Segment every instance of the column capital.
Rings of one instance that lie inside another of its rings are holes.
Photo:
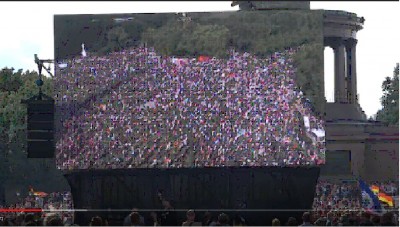
[[[342,45],[346,44],[345,43],[344,39],[340,37],[328,37],[324,39],[324,44],[325,46],[329,46],[334,49],[336,49]]]
[[[345,39],[344,43],[346,47],[346,48],[351,49],[349,48],[353,48],[357,45],[358,41],[359,40],[352,38],[350,38],[346,40]]]

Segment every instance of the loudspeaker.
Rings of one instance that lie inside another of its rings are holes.
[[[54,134],[54,117],[55,109],[54,100],[30,100],[27,104],[27,148],[28,158],[54,158],[55,149]]]

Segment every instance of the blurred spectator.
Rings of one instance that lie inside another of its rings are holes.
[[[279,219],[276,218],[272,220],[272,226],[281,226],[281,224],[279,220]]]
[[[394,221],[393,214],[390,212],[386,212],[388,213],[383,214],[380,219],[380,225],[383,226],[396,226],[396,223]]]
[[[227,214],[223,213],[221,213],[218,217],[217,227],[218,226],[229,226],[229,216]]]
[[[177,226],[178,224],[176,213],[170,201],[164,199],[162,202],[163,206],[164,206],[164,210],[161,215],[161,225],[172,226]]]
[[[311,221],[311,214],[308,212],[304,212],[302,217],[303,223],[299,226],[312,226]]]
[[[361,216],[360,217],[360,221],[359,225],[362,226],[373,226],[373,224],[370,220],[371,217],[370,217],[369,213],[365,212],[362,212]]]
[[[217,224],[217,220],[214,219],[211,213],[211,212],[206,211],[204,214],[202,224],[204,226],[216,226]]]
[[[130,214],[131,226],[139,226],[144,224],[141,221],[141,217],[138,212],[133,212]]]
[[[132,213],[137,212],[138,212],[138,209],[137,208],[133,208],[131,213],[126,217],[124,219],[123,225],[126,226],[130,226],[131,224],[131,217]],[[145,224],[144,217],[139,213],[140,220],[140,224],[143,225]]]
[[[101,217],[97,216],[96,216],[92,218],[89,225],[92,226],[103,226],[103,221]]]
[[[203,225],[199,222],[195,222],[196,215],[195,214],[194,210],[189,210],[188,212],[187,210],[186,216],[187,220],[181,224],[183,225],[181,226],[199,226]]]
[[[288,222],[287,220],[286,226],[298,226],[296,218],[292,217],[289,217]]]

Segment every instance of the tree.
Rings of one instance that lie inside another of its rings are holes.
[[[120,27],[115,27],[110,30],[107,35],[107,37],[108,43],[106,48],[110,51],[119,51],[126,47],[127,42],[128,44],[129,37],[124,28],[119,26]]]
[[[11,69],[7,68],[3,68],[1,71],[0,76],[0,91],[4,92],[8,92],[17,91],[22,84],[21,77],[22,70],[20,70],[16,73],[14,73],[14,69],[12,67]]]
[[[26,121],[27,109],[25,105],[21,103],[21,100],[26,99],[38,94],[38,88],[35,83],[38,78],[38,73],[29,71],[23,72],[21,69],[14,73],[14,69],[5,68],[0,71],[0,168],[0,187],[8,186],[20,190],[22,194],[29,184],[34,185],[50,186],[59,184],[62,187],[68,187],[61,174],[55,167],[54,159],[46,160],[28,159],[26,153]],[[53,78],[43,77],[44,84],[42,88],[43,93],[53,97]]]
[[[383,95],[381,98],[381,102],[382,108],[377,113],[377,120],[388,124],[389,125],[398,125],[399,121],[399,63],[397,63],[393,73],[393,78],[387,77],[383,83],[382,82],[382,87]]]

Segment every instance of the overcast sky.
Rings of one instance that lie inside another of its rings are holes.
[[[54,37],[53,18],[54,14],[100,14],[123,13],[168,12],[194,12],[217,11],[238,10],[238,6],[230,7],[231,2],[137,2],[0,2],[0,68],[7,67],[18,69],[38,70],[32,58],[36,52],[41,59],[52,59],[54,55]],[[399,27],[400,15],[400,2],[380,2],[311,2],[311,9],[342,10],[352,12],[366,19],[363,30],[359,31],[357,35],[358,40],[357,51],[357,72],[358,92],[360,96],[360,104],[368,116],[374,115],[380,107],[381,85],[386,76],[392,76],[395,64],[400,61]],[[333,51],[329,48],[325,48],[325,93],[328,101],[333,101]]]

